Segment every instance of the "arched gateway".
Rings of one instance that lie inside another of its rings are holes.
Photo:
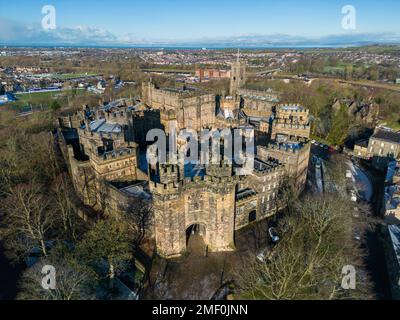
[[[193,253],[201,255],[205,252],[208,245],[206,227],[204,224],[198,223],[200,224],[193,224],[189,226],[186,230],[186,237],[187,251]]]
[[[209,176],[190,180],[182,179],[180,173],[184,171],[177,166],[172,170],[173,165],[168,165],[158,168],[160,175],[160,182],[149,184],[153,195],[154,222],[157,250],[158,254],[166,258],[178,257],[187,251],[191,238],[196,238],[207,246],[210,252],[230,251],[234,249],[235,205],[236,178],[231,175],[232,168],[221,163],[212,172],[208,171]]]

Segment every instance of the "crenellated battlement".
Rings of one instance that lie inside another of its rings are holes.
[[[301,152],[304,146],[300,143],[294,143],[296,144],[290,143],[270,143],[267,145],[267,149],[284,151],[285,152],[297,153]]]
[[[150,182],[150,191],[157,194],[162,195],[174,194],[179,193],[182,189],[184,183],[182,179],[181,181],[168,183],[163,183],[153,182],[155,181]]]
[[[206,175],[204,176],[187,177],[182,180],[168,183],[161,183],[152,181],[150,184],[151,191],[160,195],[175,194],[179,193],[185,190],[190,190],[194,188],[204,188],[208,189],[218,187],[225,187],[229,185],[235,184],[239,182],[240,178],[239,176],[219,177],[215,177]]]
[[[277,112],[288,113],[298,113],[309,114],[309,109],[297,104],[281,104],[276,107]]]
[[[310,127],[310,126],[308,123],[307,125],[294,123],[286,122],[281,122],[277,121],[273,123],[274,128],[275,127],[281,128],[298,129],[306,129]]]

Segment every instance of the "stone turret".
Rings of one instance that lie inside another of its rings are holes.
[[[239,52],[238,53],[238,57],[236,62],[232,63],[231,69],[230,90],[230,96],[234,96],[238,94],[238,89],[239,89],[245,84],[246,80],[246,65],[240,61]]]
[[[162,184],[176,183],[184,179],[184,172],[182,172],[182,168],[178,165],[167,164],[157,165],[157,174],[159,178],[159,182]]]

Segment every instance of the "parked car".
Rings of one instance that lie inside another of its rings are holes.
[[[351,201],[356,202],[357,202],[357,195],[355,191],[356,190],[351,190],[350,193],[351,197]]]
[[[256,257],[258,261],[260,261],[262,263],[266,263],[268,260],[268,255],[267,253],[269,248],[267,247],[265,248],[258,253]]]
[[[271,239],[273,243],[276,243],[280,241],[280,239],[277,233],[275,228],[269,228],[268,232]]]
[[[354,235],[355,240],[360,241],[361,241],[362,237],[361,231],[358,229],[356,229]]]
[[[330,153],[334,153],[336,150],[333,146],[329,146],[328,149],[328,150]]]

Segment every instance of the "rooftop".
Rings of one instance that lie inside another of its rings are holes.
[[[389,130],[379,129],[377,130],[376,130],[372,137],[373,138],[386,141],[397,143],[400,143],[400,133],[394,132]]]
[[[263,96],[247,95],[246,94],[241,96],[244,98],[247,98],[251,100],[267,101],[269,102],[278,103],[281,101],[278,98],[274,97]]]
[[[162,91],[174,93],[184,96],[191,97],[200,95],[204,94],[204,92],[198,89],[193,87],[184,86],[181,88],[165,88],[161,89]]]
[[[114,101],[113,101],[109,103],[103,107],[104,111],[107,111],[112,112],[113,110],[113,109],[117,108],[117,109],[123,106],[125,106],[126,100],[124,99],[119,99]]]
[[[107,123],[105,119],[101,119],[99,120],[91,121],[90,126],[92,132],[105,133],[120,133],[122,132],[122,128],[121,125],[115,124]]]
[[[145,183],[140,183],[127,186],[119,190],[122,192],[130,196],[132,196],[140,198],[147,200],[150,200],[152,197],[147,187],[147,182]]]
[[[284,106],[279,106],[279,109],[286,111],[301,111],[305,110],[305,108],[299,105],[282,105]]]

